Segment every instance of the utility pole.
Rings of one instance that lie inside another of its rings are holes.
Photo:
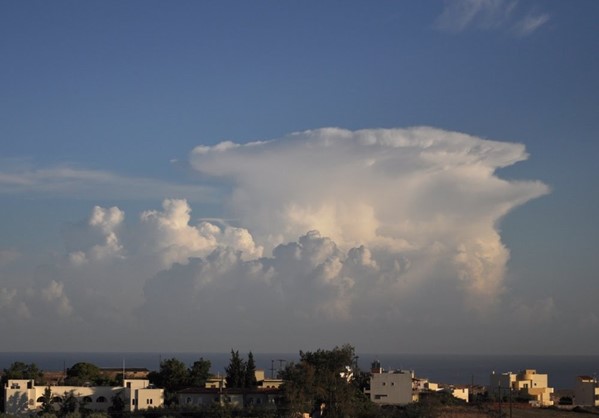
[[[501,378],[500,378],[498,387],[499,397],[499,417],[503,416],[502,415],[501,404],[502,399],[501,386]]]
[[[510,385],[509,396],[509,414],[510,418],[512,418],[512,388]]]

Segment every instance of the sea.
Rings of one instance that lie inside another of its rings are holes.
[[[427,378],[433,382],[449,384],[488,386],[490,373],[517,372],[524,369],[535,369],[539,373],[548,374],[550,386],[559,389],[572,389],[575,385],[576,377],[582,375],[597,377],[599,370],[599,355],[500,355],[378,354],[358,353],[358,365],[361,370],[369,370],[373,361],[378,361],[385,370],[413,370],[416,377]],[[7,368],[14,362],[34,363],[43,371],[59,371],[70,367],[77,362],[88,362],[103,368],[145,368],[149,370],[158,370],[161,360],[175,358],[189,366],[201,358],[211,361],[211,373],[223,375],[230,358],[230,353],[155,352],[0,352],[0,368]],[[276,376],[277,372],[291,362],[298,362],[299,353],[253,353],[257,368],[264,370],[267,377]],[[247,353],[239,353],[243,356]]]

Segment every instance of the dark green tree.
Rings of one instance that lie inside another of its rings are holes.
[[[187,386],[188,380],[188,370],[184,363],[175,358],[164,360],[160,362],[160,370],[157,372],[151,372],[149,376],[150,381],[154,384],[165,389],[165,403],[169,406],[177,403],[176,392]]]
[[[73,391],[63,393],[63,398],[60,405],[59,414],[60,417],[64,417],[68,415],[77,411],[79,407],[79,403]]]
[[[0,381],[0,384],[3,386],[7,383],[9,379],[33,379],[36,384],[44,384],[43,373],[34,363],[28,364],[16,361],[11,364],[8,369],[4,368]],[[5,401],[4,396],[0,396],[0,410],[5,410]]]
[[[42,372],[35,363],[26,364],[26,363],[17,361],[11,364],[8,369],[3,369],[2,382],[5,383],[10,379],[34,379],[36,384],[42,383],[43,378],[43,374]]]
[[[246,365],[239,355],[239,352],[231,350],[231,357],[229,365],[225,368],[226,374],[226,382],[227,388],[240,388],[244,387],[246,379]]]
[[[71,368],[67,369],[67,375],[65,382],[67,385],[78,386],[86,384],[103,384],[105,380],[101,375],[99,367],[93,364],[85,362],[80,362],[73,365]]]
[[[324,408],[324,414],[329,417],[354,416],[364,415],[371,407],[371,403],[348,372],[356,373],[355,366],[355,350],[349,344],[329,350],[320,349],[315,352],[300,352],[300,361],[296,364],[292,363],[285,368],[281,374],[285,382],[283,386],[285,401],[288,411],[295,412],[312,412],[319,409]]]
[[[37,414],[41,416],[45,414],[53,414],[54,412],[54,408],[52,403],[52,399],[53,397],[51,389],[50,386],[46,387],[42,396],[42,401],[39,413]]]
[[[125,403],[123,391],[120,391],[111,397],[111,405],[108,410],[111,417],[117,418],[122,417],[125,409]]]
[[[248,388],[252,388],[257,386],[256,375],[256,367],[253,354],[250,350],[248,355],[248,359],[246,365],[245,370],[244,387]]]
[[[211,367],[211,362],[202,358],[198,359],[200,360],[194,362],[190,369],[188,371],[188,386],[197,387],[203,387],[208,379],[211,377],[210,369]]]

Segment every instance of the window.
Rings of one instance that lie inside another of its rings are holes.
[[[126,386],[127,388],[131,388],[131,382],[127,382]]]
[[[84,398],[83,396],[83,401],[84,403],[88,403],[92,402],[92,398],[89,396],[85,396]]]
[[[107,399],[103,396],[101,396],[97,398],[96,402],[99,403],[106,403],[107,401]]]
[[[187,404],[191,404],[192,403],[192,399],[191,397],[187,397],[186,402]]]
[[[137,400],[136,399],[132,399],[132,405],[135,406],[137,404]]]
[[[44,398],[45,397],[41,396],[37,398],[36,402],[40,403],[44,402]]]

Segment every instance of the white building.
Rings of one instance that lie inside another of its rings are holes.
[[[369,395],[371,401],[378,404],[387,405],[404,405],[413,402],[413,387],[412,382],[413,376],[413,372],[409,371],[395,371],[383,372],[381,368],[376,373],[373,367],[373,371],[370,378],[370,387],[365,390],[365,394]]]
[[[489,395],[493,397],[499,396],[503,398],[510,396],[527,396],[531,398],[530,404],[537,406],[550,406],[554,403],[551,397],[554,389],[548,386],[548,374],[538,374],[534,369],[527,369],[515,374],[510,372],[499,374],[492,372],[490,379]]]
[[[574,404],[582,406],[599,406],[599,385],[596,378],[589,376],[579,376],[577,379],[577,383],[574,390]]]
[[[27,415],[41,408],[44,398],[44,394],[47,388],[51,388],[51,398],[53,403],[59,404],[68,394],[73,394],[80,403],[85,403],[86,408],[98,411],[107,411],[112,404],[113,397],[121,396],[125,403],[125,411],[133,412],[150,408],[164,406],[164,390],[150,387],[149,380],[141,379],[125,379],[123,387],[101,386],[36,386],[34,380],[20,379],[9,379],[5,386],[5,413],[13,415]]]

